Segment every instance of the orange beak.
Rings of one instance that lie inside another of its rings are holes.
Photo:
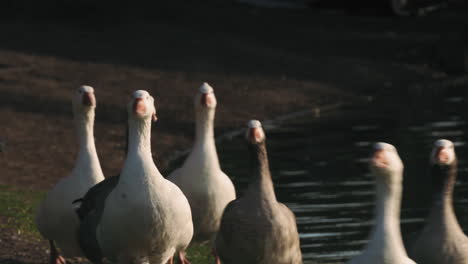
[[[254,128],[250,128],[249,131],[249,136],[250,140],[251,140],[255,142],[259,142],[262,136],[261,132],[262,131],[255,127]]]
[[[449,154],[448,150],[444,147],[439,147],[436,152],[436,158],[437,162],[442,163],[447,163],[449,160]]]
[[[133,105],[133,109],[134,113],[141,115],[145,114],[146,110],[146,106],[142,98],[136,98],[134,101]]]
[[[202,94],[201,99],[201,105],[207,107],[213,104],[213,98],[211,94],[209,93],[205,94]]]
[[[377,167],[381,168],[385,168],[388,164],[388,161],[384,150],[376,150],[372,158],[373,164]]]

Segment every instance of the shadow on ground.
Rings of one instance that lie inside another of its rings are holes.
[[[78,61],[127,65],[146,68],[193,72],[228,73],[275,76],[282,75],[294,78],[346,84],[360,71],[368,70],[371,75],[375,64],[408,78],[421,73],[409,69],[399,70],[392,64],[423,64],[433,68],[445,68],[450,71],[459,72],[463,69],[463,34],[467,25],[463,18],[463,13],[449,9],[424,17],[397,18],[390,16],[376,16],[371,12],[366,16],[338,15],[324,15],[312,9],[296,10],[279,10],[254,8],[249,6],[217,3],[208,5],[197,2],[179,1],[175,4],[161,4],[150,5],[147,10],[129,7],[118,22],[112,19],[112,14],[104,8],[97,7],[96,14],[88,18],[72,15],[70,19],[48,18],[39,18],[39,22],[18,22],[10,20],[0,26],[3,33],[0,37],[0,48],[38,55],[58,56]]]

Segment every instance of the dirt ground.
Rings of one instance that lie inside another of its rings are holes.
[[[377,16],[371,11],[355,14],[344,11],[290,10],[261,9],[242,5],[218,5],[188,5],[159,10],[154,17],[131,16],[121,21],[100,19],[74,18],[58,20],[50,19],[4,19],[0,26],[0,185],[45,191],[72,169],[77,148],[71,114],[71,94],[80,84],[89,84],[95,88],[98,102],[95,130],[97,149],[105,175],[110,176],[118,173],[123,161],[126,114],[125,107],[131,92],[138,89],[145,89],[155,96],[159,120],[153,131],[153,151],[156,164],[163,171],[168,169],[167,160],[176,152],[190,147],[194,127],[192,98],[201,83],[206,81],[214,87],[218,102],[215,131],[218,135],[244,125],[251,118],[265,120],[296,111],[339,102],[359,102],[371,96],[388,96],[393,99],[413,93],[414,87],[424,87],[429,83],[439,83],[462,74],[466,63],[466,23],[459,8],[449,9],[423,17],[405,17]],[[38,263],[46,261],[45,243],[8,230],[0,230],[0,263]]]

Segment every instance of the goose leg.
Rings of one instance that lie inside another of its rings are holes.
[[[57,249],[53,240],[49,240],[50,248],[50,264],[66,264],[66,263],[65,259],[61,256],[60,255]]]
[[[221,261],[217,253],[216,252],[216,251],[213,247],[212,252],[213,257],[214,255],[215,260],[215,264],[221,264]]]
[[[174,258],[172,255],[168,261],[168,264],[174,264]]]
[[[181,264],[191,264],[187,259],[185,256],[185,252],[181,251],[179,251],[178,254],[179,260]]]

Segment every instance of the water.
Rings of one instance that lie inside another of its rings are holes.
[[[342,263],[358,253],[367,242],[369,232],[373,224],[374,196],[374,180],[367,168],[368,159],[373,142],[384,141],[395,145],[405,165],[404,184],[401,224],[404,239],[422,227],[431,202],[430,183],[427,173],[428,159],[432,143],[438,138],[447,138],[455,142],[460,165],[457,185],[455,191],[455,209],[462,227],[468,232],[468,200],[462,195],[468,193],[468,180],[466,124],[464,115],[466,102],[462,90],[453,88],[442,92],[429,98],[415,98],[397,102],[383,102],[346,108],[322,120],[317,120],[312,117],[305,117],[290,121],[275,129],[267,132],[267,145],[272,173],[278,200],[287,204],[295,213],[300,234],[302,250],[306,263]],[[233,178],[239,194],[243,192],[250,181],[247,148],[242,136],[218,145],[223,170]]]
[[[237,0],[237,2],[243,3],[247,3],[256,6],[271,8],[306,8],[307,6],[307,1],[303,0]]]

